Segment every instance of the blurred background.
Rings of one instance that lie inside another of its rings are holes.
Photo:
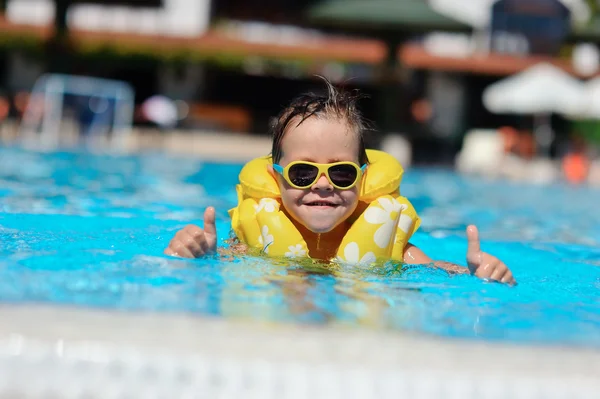
[[[375,122],[379,131],[369,137],[369,145],[390,151],[407,165],[436,165],[456,168],[459,172],[545,183],[560,180],[575,184],[600,185],[600,165],[596,159],[600,133],[600,0],[99,0],[0,0],[0,136],[5,144],[27,140],[52,145],[82,142],[91,147],[106,145],[136,148],[162,148],[168,139],[177,136],[188,153],[198,146],[185,146],[190,137],[241,137],[267,141],[267,126],[283,105],[302,92],[323,89],[315,75],[321,75],[346,88],[358,88],[370,96],[360,104],[367,118]]]

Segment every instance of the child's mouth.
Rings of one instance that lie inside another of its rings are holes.
[[[329,207],[334,208],[338,206],[335,204],[323,201],[315,201],[313,202],[308,203],[304,204],[307,206],[316,207]]]

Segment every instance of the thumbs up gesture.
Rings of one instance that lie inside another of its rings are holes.
[[[215,220],[215,209],[210,207],[205,210],[204,217],[204,229],[194,225],[189,225],[177,232],[175,236],[170,242],[168,248],[163,252],[167,255],[176,256],[187,258],[197,258],[207,254],[211,254],[216,252],[217,242],[217,234]]]
[[[491,255],[481,251],[478,228],[472,224],[467,227],[467,237],[468,243],[466,259],[471,274],[483,279],[495,281],[512,285],[517,284],[512,273],[504,263],[497,258]]]

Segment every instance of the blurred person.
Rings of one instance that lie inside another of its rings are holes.
[[[574,136],[571,140],[570,148],[566,155],[563,158],[561,163],[564,176],[569,183],[580,184],[586,181],[588,177],[590,169],[590,161],[586,149],[587,151],[585,140],[579,136]]]
[[[34,120],[38,121],[42,119],[44,111],[45,102],[44,93],[32,94],[27,91],[18,91],[14,97],[14,106],[18,117],[21,121],[27,112],[29,112],[30,117]]]
[[[453,273],[469,273],[484,279],[515,285],[512,273],[504,263],[497,258],[481,250],[478,229],[473,225],[466,227],[467,241],[466,261],[468,268],[442,261],[434,261],[422,250],[408,241],[420,225],[420,219],[410,201],[400,195],[400,184],[403,172],[402,166],[386,152],[365,149],[364,138],[368,125],[357,107],[358,94],[339,91],[325,79],[327,95],[319,95],[311,93],[299,96],[283,109],[271,129],[273,140],[271,156],[258,158],[246,164],[240,174],[240,182],[237,186],[238,205],[229,211],[235,236],[233,250],[241,253],[254,250],[273,257],[306,258],[350,264],[370,265],[381,260],[393,260],[410,264],[432,264]],[[164,252],[168,255],[192,258],[216,253],[217,249],[217,236],[214,207],[208,207],[204,215],[204,229],[190,224],[177,233]]]
[[[417,100],[412,103],[410,108],[411,114],[416,122],[421,124],[425,124],[430,121],[433,114],[431,103],[427,100],[422,98]]]
[[[0,92],[0,124],[7,120],[8,117],[10,112],[10,102],[8,96],[7,96]]]
[[[537,148],[534,136],[532,132],[528,131],[520,131],[517,147],[518,154],[523,158],[529,160],[533,158],[536,154]]]
[[[518,148],[519,140],[519,134],[518,130],[509,126],[505,126],[498,129],[498,133],[499,132],[503,138],[504,146],[504,153],[509,154],[516,153]]]
[[[535,140],[533,134],[529,131],[518,130],[509,126],[503,126],[498,129],[498,131],[502,137],[504,144],[504,154],[513,154],[518,156],[523,159],[531,159],[535,156],[536,148]]]
[[[4,125],[9,116],[11,108],[10,103],[9,97],[0,92],[0,142],[4,141],[6,138],[4,130]]]
[[[29,103],[30,94],[28,92],[24,91],[19,91],[15,94],[14,98],[14,102],[15,108],[20,119],[22,119],[23,115],[24,115],[26,110]]]

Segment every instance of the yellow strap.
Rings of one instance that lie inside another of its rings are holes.
[[[362,182],[359,198],[361,201],[369,203],[380,196],[396,192],[401,182],[404,171],[400,163],[392,156],[382,151],[368,149],[367,154],[370,162]],[[272,163],[271,157],[267,156],[254,159],[245,165],[239,175],[240,183],[244,198],[252,197],[258,200],[262,198],[280,198],[280,191],[277,182],[273,175],[269,173],[268,168]]]

